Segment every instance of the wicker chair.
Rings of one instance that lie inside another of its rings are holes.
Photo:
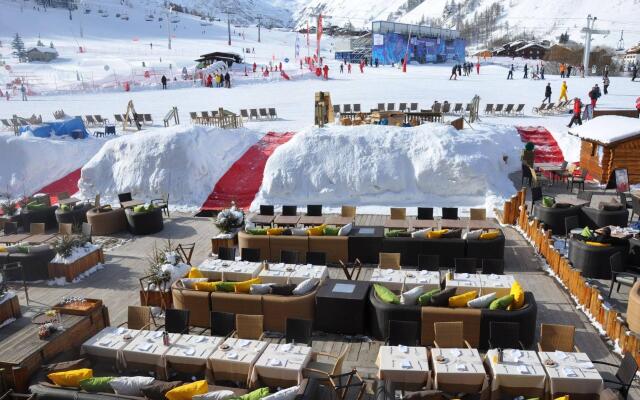
[[[29,233],[33,235],[44,234],[45,232],[45,223],[30,223]]]
[[[538,344],[538,351],[543,352],[563,351],[564,352],[580,352],[574,344],[575,326],[570,325],[548,324],[543,323],[541,326],[540,336]]]
[[[351,206],[343,205],[341,208],[341,216],[344,217],[355,218],[356,214],[356,208],[355,206]]]
[[[390,208],[390,219],[398,220],[402,220],[406,219],[406,208]]]
[[[130,329],[141,330],[148,330],[151,325],[152,321],[152,316],[151,309],[146,306],[128,306],[128,314],[127,321],[118,326],[126,326]]]
[[[459,321],[454,322],[434,322],[434,345],[439,348],[464,348],[462,347],[472,348],[468,342],[464,338],[463,330],[464,326],[463,322]]]
[[[397,269],[395,270],[401,269],[401,262],[400,264],[401,254],[399,253],[385,253],[381,252],[379,255],[379,262],[378,267],[382,269]]]
[[[264,329],[263,325],[264,315],[256,315],[236,314],[236,336],[241,339],[256,340],[262,340],[264,333]]]
[[[313,360],[308,363],[306,368],[303,369],[303,375],[308,378],[313,377],[323,379],[328,379],[330,376],[342,373],[342,367],[344,360],[350,349],[350,344],[347,344],[338,356],[328,353],[321,352],[313,353]],[[333,362],[325,362],[317,361],[317,356],[321,356],[329,358],[333,360]]]
[[[472,208],[470,210],[470,220],[486,220],[486,209]]]

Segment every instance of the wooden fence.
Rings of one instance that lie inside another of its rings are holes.
[[[551,230],[545,229],[544,224],[535,218],[531,218],[525,201],[527,189],[523,188],[509,200],[505,202],[501,215],[502,224],[516,225],[520,228],[525,237],[531,242],[535,249],[546,261],[553,272],[578,305],[596,322],[600,324],[609,338],[618,344],[623,353],[631,353],[639,364],[640,362],[640,339],[637,334],[630,330],[622,313],[603,301],[605,297],[597,287],[581,276],[580,271],[572,267],[571,263],[560,251],[555,248]]]

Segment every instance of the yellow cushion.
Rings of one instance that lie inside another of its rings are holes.
[[[261,278],[257,277],[246,281],[236,283],[235,286],[235,292],[238,293],[250,293],[250,289],[251,285],[255,284],[259,284],[262,283]]]
[[[189,272],[188,277],[189,278],[204,278],[205,276],[201,273],[199,269],[195,267],[192,267]]]
[[[221,282],[217,281],[219,282],[196,282],[195,285],[195,289],[199,291],[215,292],[217,288],[217,285]]]
[[[524,304],[524,292],[521,286],[518,281],[514,281],[511,287],[510,295],[513,295],[514,299],[509,309],[514,310],[520,309]]]
[[[192,400],[193,396],[198,395],[204,394],[208,392],[208,384],[206,380],[201,380],[186,384],[185,384],[170,390],[164,396],[169,400]]]
[[[599,247],[608,247],[611,245],[607,243],[603,243],[597,242],[587,241],[586,244],[590,246]]]
[[[430,239],[441,238],[443,234],[447,233],[448,231],[448,229],[443,229],[439,230],[434,230],[427,232],[427,238]]]
[[[324,234],[324,230],[325,226],[324,224],[319,226],[307,229],[307,232],[309,236],[323,236]]]
[[[461,308],[466,307],[468,302],[476,298],[477,296],[477,290],[473,290],[459,295],[453,296],[449,298],[449,307],[457,308]]]
[[[86,368],[72,370],[61,372],[57,372],[51,373],[47,375],[50,380],[55,384],[61,386],[70,387],[74,387],[78,388],[80,380],[88,379],[93,377],[93,373],[92,369]]]
[[[0,252],[7,252],[7,248],[4,246],[0,245]]]
[[[562,396],[554,399],[555,400],[570,400],[570,396],[568,395],[564,395],[566,396]]]
[[[480,239],[483,240],[495,239],[496,238],[500,235],[500,231],[496,230],[490,230],[492,231],[485,232],[480,235]]]
[[[282,235],[285,229],[283,228],[271,228],[267,229],[267,235]]]

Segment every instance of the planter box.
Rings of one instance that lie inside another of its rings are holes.
[[[85,302],[74,302],[63,304],[59,303],[52,307],[52,309],[56,310],[62,314],[67,314],[71,315],[84,316],[91,315],[97,309],[102,308],[102,300],[98,299],[85,299]]]
[[[101,248],[88,253],[72,263],[67,264],[59,263],[49,263],[48,270],[49,278],[65,277],[67,282],[71,282],[82,273],[88,270],[98,264],[104,262],[104,255]]]
[[[21,315],[20,307],[18,297],[16,294],[11,299],[5,300],[0,303],[0,324],[1,324],[8,319],[13,318],[19,318]]]
[[[155,291],[139,290],[140,299],[140,303],[142,306],[157,307],[161,307],[162,309],[171,308],[173,304],[171,291]]]

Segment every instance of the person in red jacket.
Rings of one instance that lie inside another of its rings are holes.
[[[349,63],[348,62],[347,67],[348,74],[351,74],[351,63]]]
[[[329,68],[327,64],[325,64],[323,68],[324,79],[327,80],[328,80],[328,76]]]
[[[253,73],[255,73],[257,68],[257,65],[254,61],[253,66]]]
[[[364,71],[364,61],[360,61],[359,67],[362,74]]]
[[[574,122],[578,124],[578,125],[582,125],[581,114],[582,108],[582,104],[579,98],[575,97],[574,102],[573,115],[568,127],[571,128]]]

